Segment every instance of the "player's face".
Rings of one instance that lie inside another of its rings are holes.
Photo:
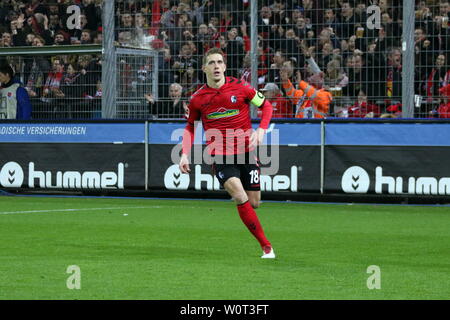
[[[207,57],[207,59],[205,64],[203,67],[203,71],[204,71],[206,75],[208,80],[219,81],[223,79],[224,77],[224,73],[226,69],[226,66],[222,55],[220,54],[212,54]]]

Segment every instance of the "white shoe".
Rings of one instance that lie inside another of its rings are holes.
[[[260,257],[263,259],[274,259],[276,257],[274,251],[272,247],[267,246],[264,248],[263,255]]]

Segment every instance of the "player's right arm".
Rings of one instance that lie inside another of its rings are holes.
[[[195,128],[194,126],[196,121],[200,119],[200,113],[198,109],[196,109],[192,99],[188,107],[188,117],[186,126],[183,134],[182,143],[182,153],[179,165],[180,171],[183,173],[189,173],[190,171],[189,154],[193,144],[194,140]]]

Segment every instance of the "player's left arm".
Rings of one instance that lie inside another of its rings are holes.
[[[263,140],[265,133],[269,126],[272,117],[273,109],[272,105],[265,97],[262,93],[252,88],[251,90],[247,90],[249,99],[251,103],[257,106],[262,112],[260,124],[258,128],[252,135],[250,139],[250,143],[255,146],[261,144]]]

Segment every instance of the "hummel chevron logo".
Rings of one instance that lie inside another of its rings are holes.
[[[359,180],[359,176],[352,176],[352,180],[355,182],[357,182]],[[353,184],[352,182],[352,186],[354,190],[357,190],[359,186],[359,184]]]
[[[24,180],[24,173],[22,168],[18,163],[11,161],[7,163],[6,163],[2,166],[0,166],[0,187],[21,187],[22,184]]]
[[[181,173],[178,173],[177,175],[176,171],[174,174],[173,172],[173,177],[175,178],[173,184],[174,182],[174,186],[177,187],[180,185],[180,181],[179,179],[181,175]]]
[[[187,190],[189,186],[190,180],[189,175],[187,174],[183,174],[181,173],[178,165],[174,164],[167,169],[164,175],[164,184],[167,189],[172,190]]]
[[[341,181],[342,190],[347,193],[367,193],[369,189],[370,185],[370,178],[368,172],[364,168],[357,166],[353,166],[346,169],[342,176]]]

